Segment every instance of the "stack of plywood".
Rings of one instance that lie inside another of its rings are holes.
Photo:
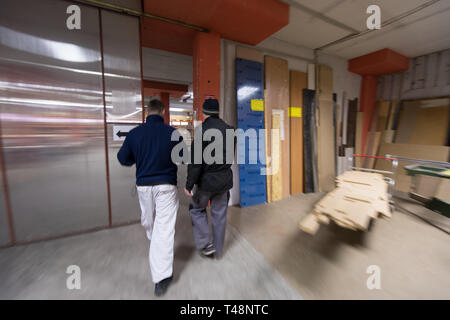
[[[391,217],[388,193],[388,186],[381,174],[355,171],[348,171],[336,178],[337,186],[334,190],[330,192],[316,204],[313,211],[300,222],[300,229],[311,234],[315,234],[321,224],[328,224],[330,219],[340,226],[352,230],[367,230],[371,219],[376,219],[380,215],[387,217]]]

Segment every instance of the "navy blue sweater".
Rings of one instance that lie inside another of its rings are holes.
[[[171,141],[171,136],[174,128],[165,124],[162,117],[158,115],[149,115],[145,123],[133,129],[128,133],[124,142],[117,155],[119,162],[125,166],[131,166],[136,163],[136,185],[177,184],[177,165],[171,161],[171,153],[173,148],[179,141]]]

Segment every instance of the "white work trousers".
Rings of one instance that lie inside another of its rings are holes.
[[[150,241],[149,258],[150,270],[153,282],[157,283],[166,278],[172,276],[173,270],[174,246],[174,241],[176,217],[179,205],[177,187],[169,184],[149,186],[139,186],[137,187],[141,211],[141,225],[145,228],[147,236]]]

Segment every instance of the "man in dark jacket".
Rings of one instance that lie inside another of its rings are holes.
[[[229,159],[233,159],[235,144],[235,139],[233,134],[233,145],[227,144],[227,130],[234,132],[234,128],[230,126],[218,117],[219,111],[219,105],[217,99],[209,99],[204,102],[202,109],[205,119],[201,126],[196,128],[196,136],[201,129],[201,142],[195,137],[191,148],[192,160],[188,167],[188,173],[185,192],[188,196],[192,196],[190,206],[190,213],[193,226],[194,239],[197,248],[203,256],[221,257],[225,238],[226,216],[229,199],[229,191],[233,186],[233,175]],[[205,161],[204,152],[207,147],[213,143],[218,143],[223,149],[218,151],[223,153],[219,158],[223,161]],[[211,237],[209,224],[206,209],[210,200],[211,205],[212,237]],[[210,141],[204,137],[208,134],[208,130],[214,137],[216,132],[221,134]],[[195,152],[201,152],[202,157],[199,162],[196,158]],[[192,191],[195,185],[197,185],[197,189],[193,195]],[[215,140],[222,138],[222,141]]]
[[[175,225],[179,203],[177,191],[177,166],[171,159],[172,150],[178,142],[171,139],[173,133],[175,129],[165,124],[163,119],[164,105],[160,100],[152,100],[146,108],[146,122],[130,131],[127,136],[117,156],[120,163],[125,166],[136,164],[136,182],[141,210],[141,224],[145,228],[147,236],[150,241],[149,258],[150,269],[155,288],[155,294],[158,296],[163,294],[172,280]]]

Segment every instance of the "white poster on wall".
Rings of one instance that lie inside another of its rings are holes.
[[[137,126],[135,125],[114,125],[113,128],[113,140],[116,141],[124,141],[126,136],[130,130],[131,130]]]

